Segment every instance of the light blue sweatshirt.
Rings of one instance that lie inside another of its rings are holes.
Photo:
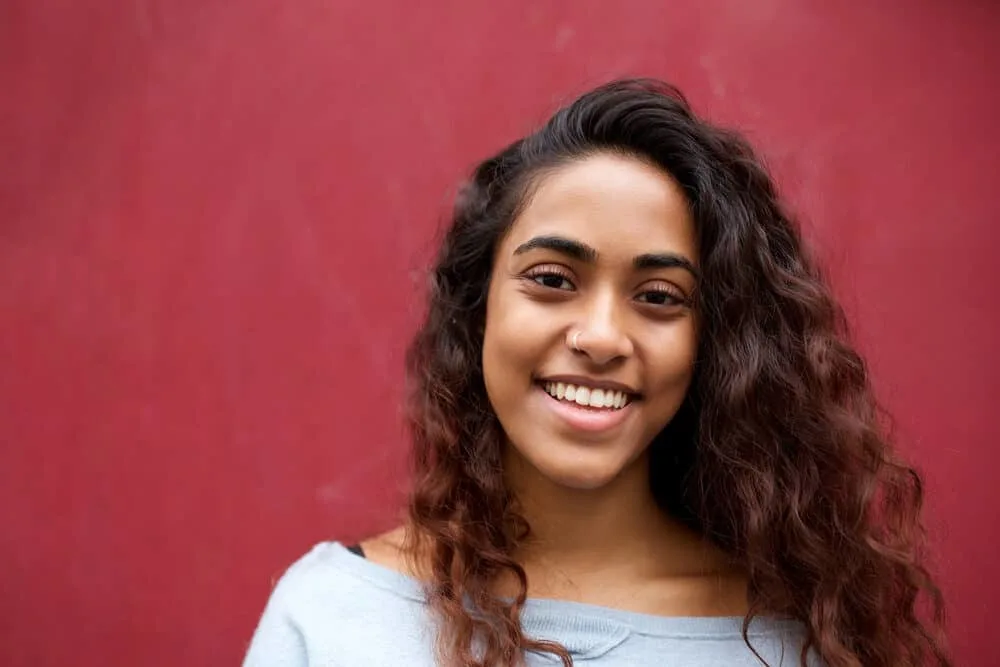
[[[419,581],[353,554],[337,542],[318,544],[286,572],[272,593],[245,659],[243,667],[434,667],[434,623],[425,602]],[[747,647],[741,636],[742,617],[660,617],[565,601],[531,599],[522,613],[522,626],[530,637],[557,641],[568,649],[578,667],[757,667],[761,664]],[[751,624],[749,636],[752,645],[772,667],[798,667],[804,631],[802,625],[794,621],[758,618]],[[561,664],[552,655],[527,655],[529,667],[550,667]]]

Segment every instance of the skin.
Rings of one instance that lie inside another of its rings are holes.
[[[695,292],[698,251],[694,225],[681,189],[666,173],[636,160],[602,154],[546,176],[498,249],[488,297],[483,362],[487,393],[509,440],[508,458],[514,469],[511,475],[539,477],[569,489],[600,491],[642,460],[649,443],[676,413],[690,385],[697,348],[697,315],[689,305]],[[629,415],[617,427],[592,433],[572,428],[550,410],[554,401],[538,387],[537,380],[567,375],[582,376],[594,382],[613,381],[628,386],[641,396],[624,409]],[[592,256],[577,256],[570,250],[546,247],[541,240],[556,238],[583,245]],[[636,268],[636,259],[651,254],[674,260],[679,266]],[[571,348],[573,336],[580,351]]]
[[[529,574],[529,596],[570,600],[660,615],[740,615],[746,611],[745,577],[725,555],[657,508],[648,487],[648,445],[676,413],[691,383],[698,344],[698,314],[692,305],[697,283],[699,248],[694,224],[684,192],[669,174],[643,161],[621,155],[599,154],[562,166],[543,176],[497,250],[488,296],[482,363],[488,396],[508,439],[504,451],[504,475],[532,529],[532,539],[515,556]],[[577,375],[593,383],[612,382],[631,388],[632,400],[611,428],[584,431],[565,418],[539,384],[546,378]],[[403,528],[364,544],[371,560],[420,576],[419,556],[408,561],[402,556]],[[498,582],[499,593],[509,591],[511,582]]]

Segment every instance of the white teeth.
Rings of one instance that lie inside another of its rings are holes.
[[[579,405],[600,408],[620,409],[630,402],[628,395],[619,391],[592,388],[559,382],[547,382],[544,386],[545,391],[558,400],[564,400],[577,403]]]
[[[592,407],[604,407],[604,390],[600,389],[595,389],[591,391],[590,399],[588,405]]]

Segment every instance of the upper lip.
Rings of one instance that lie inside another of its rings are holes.
[[[618,391],[635,396],[640,394],[635,388],[623,383],[605,379],[600,379],[577,375],[553,375],[539,378],[541,382],[559,382],[567,384],[580,385],[591,388],[595,388]]]

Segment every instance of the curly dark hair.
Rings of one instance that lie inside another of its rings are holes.
[[[920,521],[922,486],[919,475],[893,453],[883,415],[874,398],[864,361],[849,343],[845,317],[804,246],[797,226],[780,204],[773,181],[743,137],[698,119],[679,90],[656,80],[615,81],[587,93],[556,113],[543,127],[480,164],[460,194],[432,274],[427,315],[408,352],[409,402],[415,472],[408,519],[429,555],[427,602],[441,621],[437,649],[444,664],[465,667],[521,664],[525,650],[553,653],[567,666],[573,663],[564,647],[525,636],[519,622],[527,591],[527,575],[511,555],[530,530],[504,483],[501,461],[502,430],[486,396],[481,359],[488,287],[496,247],[528,199],[540,173],[603,151],[640,158],[665,170],[681,185],[689,201],[701,248],[698,310],[702,324],[695,373],[687,396],[678,413],[650,445],[650,488],[662,508],[738,558],[748,574],[750,606],[743,629],[759,614],[790,616],[803,622],[808,634],[801,661],[814,650],[829,667],[951,665],[943,642],[944,602],[925,565],[925,536]],[[520,595],[505,599],[493,593],[496,580],[506,573],[520,583]]]

